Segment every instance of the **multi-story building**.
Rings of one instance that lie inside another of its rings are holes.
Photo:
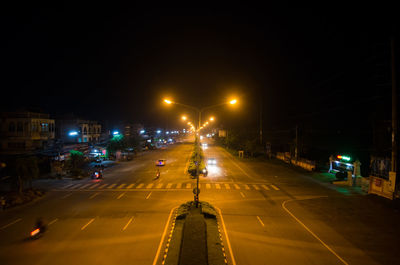
[[[69,119],[56,119],[57,129],[57,138],[61,140],[62,142],[67,143],[95,143],[99,142],[100,138],[101,130],[101,124],[95,121],[86,120],[75,118]]]
[[[46,148],[55,138],[55,123],[54,119],[51,119],[49,114],[38,113],[26,111],[20,112],[2,112],[0,115],[0,152],[4,154],[16,154],[38,150]]]

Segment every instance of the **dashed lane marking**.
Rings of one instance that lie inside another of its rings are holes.
[[[159,183],[156,188],[158,189],[162,188],[163,184],[164,183]]]
[[[260,188],[256,185],[251,185],[253,186],[255,190],[260,190]]]
[[[246,184],[244,185],[246,190],[250,190],[250,187]]]
[[[88,223],[84,225],[81,229],[82,230],[86,229],[87,226],[91,224],[94,220],[94,218],[92,218]]]
[[[97,183],[95,184],[90,187],[89,188],[89,189],[93,189],[98,187],[100,184],[101,183]]]
[[[187,189],[190,189],[191,187],[191,183],[187,183],[186,186]]]
[[[241,195],[244,199],[245,197],[245,196],[243,192],[240,192]]]
[[[206,189],[210,189],[211,188],[211,184],[206,184]]]
[[[136,184],[133,183],[134,184],[131,184],[125,188],[129,189],[131,188]]]
[[[103,189],[104,187],[108,185],[109,184],[104,184],[100,186],[99,189]]]
[[[265,226],[260,217],[258,215],[257,218],[260,223],[263,227]]]
[[[87,184],[84,184],[84,185],[79,188],[82,189],[83,189],[93,184],[91,183]]]
[[[172,184],[173,183],[168,183],[166,187],[167,189],[171,188]]]
[[[125,192],[121,194],[116,198],[118,199],[122,198],[125,194],[127,192]]]
[[[220,184],[215,184],[216,188],[217,189],[221,189],[221,188]]]
[[[117,185],[115,184],[112,184],[106,188],[111,189]]]
[[[130,219],[127,223],[123,228],[122,231],[126,230],[126,229],[132,221],[133,219],[133,217],[131,218]]]
[[[182,183],[178,183],[176,187],[178,189],[180,189],[182,185]]]
[[[4,229],[22,220],[23,219],[19,218],[17,219],[12,222],[1,227],[0,229]]]
[[[147,189],[153,188],[151,187],[155,184],[151,183],[147,185],[146,188]]]
[[[89,197],[89,199],[92,199],[101,193],[99,192],[98,192],[94,194]]]
[[[239,191],[240,187],[240,186],[236,184],[234,184],[235,189],[238,189]]]
[[[146,200],[149,199],[150,195],[151,197],[152,192],[151,192],[146,196]]]
[[[230,185],[226,183],[224,184],[226,189],[230,189]]]
[[[140,183],[136,188],[137,189],[139,189],[143,187],[144,185],[144,183]]]

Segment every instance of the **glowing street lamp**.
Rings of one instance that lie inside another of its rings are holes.
[[[214,116],[210,117],[210,119],[208,120],[213,121],[216,119],[213,117]]]
[[[172,101],[168,100],[169,99],[164,99],[164,102],[167,104],[172,104]]]
[[[184,115],[180,118],[185,121],[187,120],[187,117]]]
[[[229,101],[229,104],[233,105],[237,103],[237,99],[231,99],[233,100]]]

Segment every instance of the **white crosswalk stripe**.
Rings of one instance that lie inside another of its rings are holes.
[[[271,187],[275,190],[279,190],[279,188],[278,188],[274,185],[271,184]]]
[[[268,186],[265,185],[261,185],[261,187],[262,187],[266,190],[270,190]]]
[[[74,183],[63,186],[62,189],[71,190],[88,190],[111,189],[175,189],[191,189],[197,183],[142,183],[138,184],[134,183],[129,184],[129,185],[125,183],[121,184],[117,183],[79,183],[77,184]],[[232,190],[239,190],[243,189],[248,190],[254,190],[277,191],[281,190],[275,185],[271,184],[264,184],[260,183],[256,184],[230,183],[199,183],[199,187],[202,187],[203,189]]]

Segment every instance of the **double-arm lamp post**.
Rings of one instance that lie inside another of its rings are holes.
[[[217,104],[201,108],[196,107],[172,101],[168,99],[164,99],[165,104],[173,104],[178,105],[194,110],[198,113],[198,124],[196,136],[197,142],[198,143],[200,142],[200,138],[201,120],[201,115],[203,111],[209,109],[229,104],[233,105],[237,103],[237,99],[233,99],[227,102],[224,102]],[[196,208],[198,207],[199,197],[199,168],[200,160],[199,153],[197,154],[196,173],[196,185],[195,198]]]

